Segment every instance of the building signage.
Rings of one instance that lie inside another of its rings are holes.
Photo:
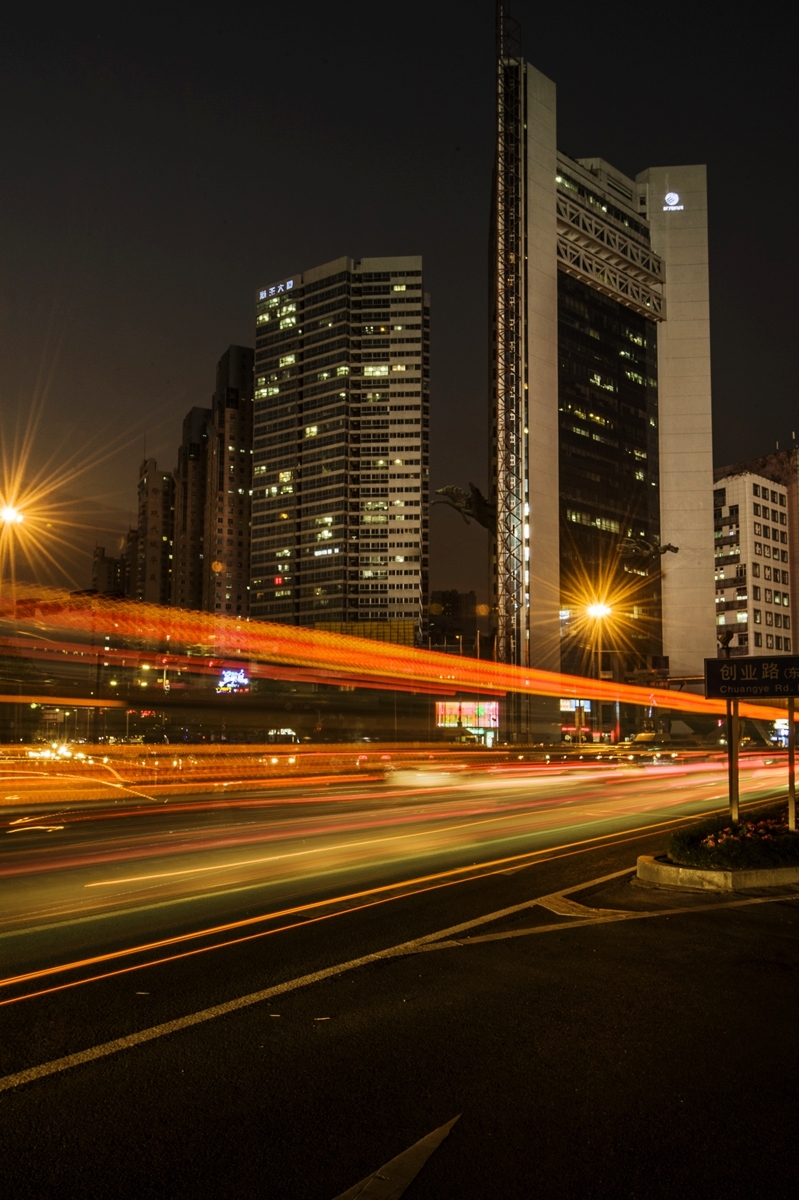
[[[665,195],[664,200],[663,211],[681,211],[684,209],[684,205],[680,203],[680,197],[678,193],[674,192],[670,192]]]
[[[222,671],[220,680],[216,687],[217,693],[232,693],[245,692],[249,691],[249,678],[244,670],[226,669]]]
[[[773,658],[757,657],[729,659],[705,659],[705,691],[708,698],[734,699],[739,698],[785,698],[799,696],[799,656],[784,655]]]
[[[499,701],[436,701],[436,724],[440,727],[463,727],[471,729],[497,729],[499,725]]]
[[[295,280],[291,279],[259,291],[259,300],[263,300],[277,295],[293,289]]]

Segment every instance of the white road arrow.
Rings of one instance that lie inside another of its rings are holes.
[[[335,1200],[397,1200],[421,1170],[431,1155],[443,1141],[459,1118],[461,1114],[432,1132],[350,1189],[336,1197]]]

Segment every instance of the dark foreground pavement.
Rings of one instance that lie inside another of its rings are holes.
[[[406,1192],[410,1200],[464,1197],[794,1197],[799,1176],[796,1124],[799,1052],[799,896],[746,905],[641,888],[624,877],[571,897],[589,908],[655,913],[642,919],[607,920],[589,911],[583,919],[537,908],[462,933],[459,944],[372,964],[103,1059],[0,1093],[0,1189],[5,1197],[285,1197],[330,1200],[456,1114],[464,1115]],[[663,838],[651,837],[399,902],[254,942],[1,1009],[3,1075],[270,985],[278,967],[282,980],[629,867],[639,852],[656,852]]]

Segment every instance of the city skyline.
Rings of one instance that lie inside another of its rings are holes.
[[[406,74],[427,70],[428,54],[436,54],[438,71],[426,76],[423,94],[403,83],[403,118],[375,143],[370,122],[325,118],[340,131],[314,189],[329,199],[369,145],[370,196],[348,192],[346,203],[313,204],[321,219],[311,224],[303,217],[305,170],[290,137],[293,128],[306,152],[317,145],[304,100],[290,106],[277,64],[270,138],[285,121],[291,149],[278,183],[255,174],[236,189],[237,233],[225,233],[228,206],[193,181],[221,158],[224,130],[238,148],[255,132],[247,87],[240,83],[211,135],[188,123],[185,150],[177,165],[163,161],[161,136],[148,133],[146,161],[139,152],[123,158],[101,138],[87,112],[70,126],[78,161],[100,150],[91,172],[103,201],[90,224],[104,247],[103,263],[87,246],[82,187],[54,154],[49,179],[20,184],[6,200],[16,237],[5,262],[8,286],[21,300],[7,324],[2,388],[7,415],[36,387],[30,374],[52,372],[42,456],[60,439],[118,423],[117,412],[137,413],[129,438],[138,442],[147,428],[148,454],[171,469],[176,427],[189,407],[207,403],[207,379],[221,345],[250,341],[249,295],[263,279],[279,278],[297,262],[328,261],[354,243],[366,253],[423,252],[436,302],[433,373],[439,400],[431,431],[433,487],[468,478],[484,483],[485,341],[484,244],[490,186],[492,12],[469,12],[453,33],[412,5],[401,38],[381,43],[383,55],[404,57]],[[634,175],[645,149],[649,161],[709,161],[713,332],[717,462],[770,451],[793,425],[786,407],[791,388],[781,292],[791,260],[755,216],[764,185],[747,164],[769,156],[778,133],[779,70],[770,79],[771,91],[756,94],[734,142],[717,125],[704,86],[729,95],[728,71],[712,61],[700,83],[691,76],[701,49],[715,38],[712,23],[695,28],[696,42],[671,60],[670,87],[655,90],[644,119],[630,106],[620,81],[602,78],[603,112],[587,102],[595,81],[578,38],[562,53],[550,18],[518,4],[525,55],[559,84],[561,140],[568,153],[598,153]],[[484,588],[484,537],[441,507],[432,513],[433,587]],[[88,91],[105,86],[112,111],[128,95],[131,63],[152,60],[135,38],[125,52],[104,43],[103,70],[76,55],[69,38],[44,91],[82,82]],[[119,455],[94,470],[89,490],[126,513],[136,478],[129,450],[123,471]],[[673,31],[651,46],[646,21],[624,35],[647,47],[648,67],[678,49]],[[209,31],[189,31],[191,53],[183,59],[181,79],[191,93]],[[154,97],[174,134],[188,118],[169,84]],[[379,23],[359,29],[357,4],[343,18],[342,31],[364,49],[381,34]],[[57,194],[63,211],[32,254],[30,239]],[[312,37],[308,52],[318,68],[320,89],[332,69],[331,51]],[[762,378],[769,391],[755,422],[749,398]],[[40,108],[29,103],[17,127],[35,133]],[[141,211],[108,187],[123,176]],[[145,116],[136,97],[125,117],[133,132]],[[265,202],[272,232],[279,217],[280,239],[259,234]],[[154,191],[144,162],[160,168],[167,186]],[[35,183],[39,200],[22,211],[14,206]],[[94,386],[76,389],[81,359]],[[437,53],[445,36],[454,38],[448,59]],[[396,175],[395,153],[407,145],[404,168]],[[185,235],[174,237],[177,211],[187,223]],[[319,35],[333,33],[314,9]],[[11,138],[11,151],[25,159],[26,149]],[[39,54],[55,55],[55,44],[46,40]],[[757,316],[745,300],[755,293],[759,299]],[[734,182],[744,171],[746,197]],[[407,184],[413,178],[423,185],[417,195]]]

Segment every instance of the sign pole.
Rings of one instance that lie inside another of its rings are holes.
[[[738,769],[740,740],[739,719],[739,698],[749,701],[761,701],[771,699],[788,700],[788,789],[789,827],[791,831],[796,831],[796,795],[795,764],[796,752],[795,699],[799,694],[799,655],[742,657],[732,660],[729,654],[729,646],[726,642],[722,644],[723,657],[705,660],[705,697],[725,700],[727,729],[730,817],[733,822],[739,820],[739,788]]]
[[[788,824],[791,831],[796,831],[796,806],[795,773],[796,732],[795,721],[795,698],[791,696],[788,700]]]
[[[739,747],[739,703],[737,699],[728,702],[729,721],[728,726],[728,754],[730,818],[732,822],[737,822],[739,818],[739,788],[738,769]]]

